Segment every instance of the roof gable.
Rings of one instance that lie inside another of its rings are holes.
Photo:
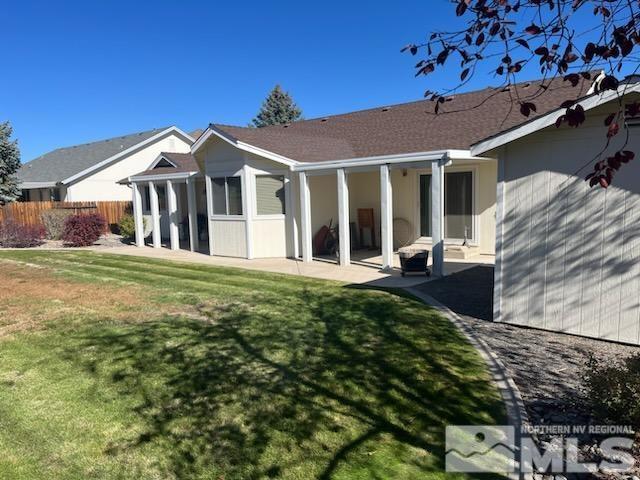
[[[70,182],[82,175],[105,166],[118,159],[120,155],[125,155],[140,146],[153,141],[155,137],[161,137],[172,132],[182,135],[186,140],[193,141],[193,139],[175,127],[166,127],[84,144],[61,148],[52,151],[22,165],[17,175],[21,183],[49,182],[54,183]]]
[[[470,150],[473,155],[481,155],[507,144],[534,133],[548,127],[554,125],[559,116],[565,109],[561,108],[556,108],[545,114],[513,127],[480,140],[472,146]],[[582,106],[585,111],[591,110],[607,103],[618,99],[620,95],[624,96],[637,94],[640,93],[640,83],[623,83],[617,91],[608,90],[600,93],[593,93],[577,100],[576,103]]]

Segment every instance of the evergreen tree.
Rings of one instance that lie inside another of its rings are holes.
[[[295,103],[291,97],[287,92],[283,91],[280,85],[276,85],[263,103],[261,109],[252,121],[255,127],[262,127],[272,125],[281,125],[293,122],[301,118],[302,112]]]
[[[18,187],[18,181],[16,174],[21,165],[19,149],[16,140],[10,140],[13,131],[9,122],[0,123],[0,206],[16,200],[20,195],[20,190]]]

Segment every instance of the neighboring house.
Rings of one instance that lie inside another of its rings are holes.
[[[590,188],[584,179],[605,145],[604,119],[611,113],[618,111],[618,97],[614,91],[582,98],[579,103],[588,113],[585,124],[576,129],[567,126],[555,127],[555,121],[562,112],[557,110],[480,142],[470,148],[473,155],[487,155],[498,159],[497,221],[497,245],[495,275],[494,320],[545,329],[636,344],[640,343],[640,118],[627,118],[628,130],[621,129],[606,150],[606,156],[617,152],[628,138],[626,149],[635,152],[636,158],[623,166],[608,189]],[[634,79],[619,87],[625,104],[640,101],[640,84]]]
[[[129,180],[133,186],[138,245],[144,245],[142,226],[143,209],[150,209],[154,246],[161,247],[163,237],[168,237],[171,248],[180,249],[180,224],[186,224],[191,249],[197,249],[197,205],[204,186],[207,212],[208,250],[210,254],[249,258],[301,256],[303,261],[312,261],[312,237],[321,226],[332,222],[339,225],[340,265],[349,265],[351,256],[352,222],[357,223],[358,209],[373,209],[377,244],[382,251],[382,269],[393,266],[393,250],[406,244],[416,244],[433,251],[435,274],[442,273],[443,253],[459,258],[495,253],[495,216],[497,163],[494,158],[474,155],[468,150],[473,143],[522,122],[522,115],[513,108],[512,95],[526,96],[539,91],[539,82],[525,82],[512,87],[512,91],[489,89],[456,95],[442,105],[443,114],[434,115],[434,102],[421,101],[296,122],[289,125],[258,128],[247,128],[211,124],[191,147],[190,167],[172,166],[169,156],[161,171],[154,169],[131,176]],[[590,84],[579,90],[557,78],[536,101],[538,114],[543,114],[569,98],[586,94]],[[161,228],[164,217],[169,228]]]
[[[24,201],[41,201],[45,200],[66,201],[106,201],[131,199],[131,189],[125,185],[116,183],[121,179],[149,167],[162,151],[188,152],[193,141],[192,137],[176,127],[172,126],[64,148],[60,148],[39,157],[23,165],[18,173]]]

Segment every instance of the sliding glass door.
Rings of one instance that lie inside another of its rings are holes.
[[[445,172],[445,182],[444,233],[446,239],[459,240],[474,238],[473,225],[473,172]],[[420,233],[422,237],[431,237],[431,174],[420,175]]]

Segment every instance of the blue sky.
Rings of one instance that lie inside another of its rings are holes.
[[[246,125],[256,113],[267,92],[278,82],[292,94],[307,118],[420,99],[425,89],[442,88],[447,76],[414,79],[415,58],[398,52],[403,45],[424,39],[431,30],[450,27],[456,20],[448,0],[364,1],[239,1],[233,2],[156,0],[152,2],[111,0],[44,2],[14,0],[3,5],[4,66],[7,70],[0,76],[0,121],[10,120],[25,162],[55,148],[175,124],[189,132],[213,122]],[[493,82],[491,76],[480,76],[468,87],[483,87]]]

